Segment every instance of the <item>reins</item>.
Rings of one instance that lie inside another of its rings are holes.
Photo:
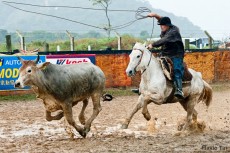
[[[136,70],[137,66],[141,63],[144,52],[144,51],[140,49],[135,49],[135,48],[132,50],[139,50],[142,54],[140,59],[137,65],[135,66],[134,70],[136,73]],[[141,74],[142,75],[147,69],[151,61],[152,57],[152,53],[149,54],[151,54],[150,57],[149,61],[146,68],[145,68]]]

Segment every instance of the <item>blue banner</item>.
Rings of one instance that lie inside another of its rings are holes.
[[[0,56],[0,91],[3,90],[17,90],[19,89],[15,89],[14,86],[15,82],[19,76],[19,68],[21,67],[21,63],[16,56]],[[22,59],[27,60],[34,60],[38,57],[36,55],[34,56],[20,56]],[[40,56],[40,59],[38,63],[42,63],[46,61],[46,57],[44,56]],[[26,89],[30,89],[28,88],[23,88]]]

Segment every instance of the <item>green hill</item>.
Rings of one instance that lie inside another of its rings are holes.
[[[47,31],[57,33],[64,32],[67,30],[79,34],[83,34],[93,30],[102,34],[106,35],[105,31],[98,29],[67,21],[55,18],[34,14],[29,13],[17,10],[1,3],[0,16],[1,23],[0,25],[0,29],[4,29],[10,32],[15,32],[15,30],[19,30],[23,32],[36,31]],[[179,27],[183,37],[196,36],[194,37],[204,36],[204,35],[200,28],[189,21],[187,18],[175,16],[174,14],[161,10],[152,8],[148,1],[142,0],[113,0],[110,5],[109,9],[121,9],[136,10],[140,7],[146,7],[159,14],[163,16],[169,16],[172,20],[173,24],[177,25]],[[70,9],[57,7],[53,8],[43,8],[20,5],[13,5],[23,9],[38,12],[44,13],[57,16],[62,17],[92,25],[102,27],[107,24],[105,14],[103,11],[88,10],[78,9]],[[88,0],[70,0],[66,1],[56,0],[22,0],[18,2],[31,3],[41,5],[65,5],[72,6],[89,7],[100,8],[99,6],[95,6]],[[139,36],[141,32],[146,31],[150,34],[152,27],[152,18],[148,18],[136,22],[130,26],[123,29],[116,30],[121,34],[131,34],[135,36]],[[111,20],[112,26],[115,26],[123,24],[133,20],[135,20],[135,12],[109,12],[109,16]],[[160,31],[159,26],[157,26],[155,20],[154,36],[158,36]]]

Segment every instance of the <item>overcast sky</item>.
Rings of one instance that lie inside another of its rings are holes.
[[[228,37],[229,39],[230,35],[230,0],[190,0],[192,1],[186,0],[148,0],[152,5],[154,8],[161,9],[165,11],[170,12],[178,16],[181,16],[186,17],[193,23],[198,26],[202,28],[202,30],[206,30],[216,39],[220,39]]]

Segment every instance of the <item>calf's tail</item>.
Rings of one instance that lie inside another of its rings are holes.
[[[102,97],[103,101],[112,101],[114,97],[110,94],[103,94]]]

